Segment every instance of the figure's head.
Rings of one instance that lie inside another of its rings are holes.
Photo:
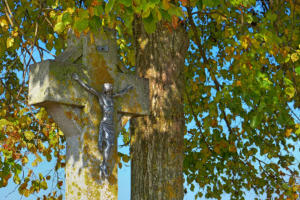
[[[112,94],[113,90],[113,85],[110,83],[104,83],[103,89],[104,93],[111,94]]]

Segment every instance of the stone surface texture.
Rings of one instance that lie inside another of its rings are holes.
[[[111,176],[105,180],[99,177],[99,168],[102,161],[102,157],[97,146],[99,126],[102,116],[101,108],[96,97],[86,91],[75,81],[71,79],[72,73],[76,73],[88,84],[100,92],[104,83],[108,82],[114,84],[114,90],[118,91],[130,84],[136,88],[123,97],[117,98],[114,103],[117,111],[115,115],[116,133],[118,133],[122,125],[124,125],[131,116],[136,115],[147,115],[149,112],[149,107],[148,80],[129,74],[122,73],[117,67],[118,62],[116,41],[110,32],[103,32],[96,36],[94,34],[92,43],[90,33],[77,38],[70,33],[68,44],[68,48],[54,60],[49,60],[30,66],[29,85],[29,103],[33,105],[45,107],[47,111],[52,117],[66,136],[67,145],[66,166],[66,199],[69,200],[110,200],[114,200],[118,199],[117,164],[119,160],[117,154],[117,141],[115,141],[115,148],[109,166],[109,170],[112,171]],[[108,45],[108,52],[100,52],[95,49],[99,45]],[[118,114],[126,114],[121,121]]]

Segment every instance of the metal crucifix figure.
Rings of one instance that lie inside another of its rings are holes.
[[[101,153],[103,151],[103,161],[100,167],[100,177],[104,176],[108,178],[109,174],[107,168],[107,163],[111,153],[115,138],[114,117],[113,119],[114,113],[114,105],[113,98],[121,96],[125,94],[130,90],[133,89],[133,86],[128,86],[124,89],[117,93],[113,93],[113,87],[111,83],[104,83],[103,92],[101,93],[97,91],[93,88],[86,84],[82,81],[76,73],[72,74],[72,78],[78,82],[81,86],[91,93],[97,96],[101,107],[103,112],[103,117],[100,124],[99,130],[98,147]],[[103,150],[103,143],[105,143],[105,147]]]

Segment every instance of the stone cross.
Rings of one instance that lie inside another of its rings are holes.
[[[114,105],[115,115],[114,119],[116,138],[121,128],[131,116],[146,115],[149,113],[149,88],[147,79],[139,78],[132,74],[120,69],[117,65],[118,61],[116,40],[110,31],[104,31],[97,35],[87,34],[78,38],[71,34],[69,38],[67,49],[53,60],[47,60],[30,66],[29,83],[29,104],[44,107],[58,125],[63,132],[66,138],[67,147],[66,160],[66,200],[116,200],[118,191],[117,174],[117,166],[118,162],[117,149],[117,141],[115,141],[114,149],[109,164],[110,175],[107,179],[103,179],[99,173],[102,156],[98,149],[97,143],[98,139],[99,125],[102,118],[102,112],[97,97],[87,91],[72,79],[72,74],[77,73],[82,80],[92,87],[101,92],[104,83],[111,83],[114,87],[114,91],[118,91],[131,84],[135,88],[123,96],[116,99]],[[122,116],[121,120],[118,116]]]

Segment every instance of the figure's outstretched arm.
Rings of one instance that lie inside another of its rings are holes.
[[[130,85],[128,86],[122,90],[118,92],[113,94],[113,97],[117,97],[125,95],[125,94],[134,88],[132,85]]]
[[[82,81],[80,80],[78,75],[75,73],[73,75],[72,73],[72,78],[77,81],[80,85],[88,91],[97,96],[99,96],[98,92],[90,86],[86,84]]]

